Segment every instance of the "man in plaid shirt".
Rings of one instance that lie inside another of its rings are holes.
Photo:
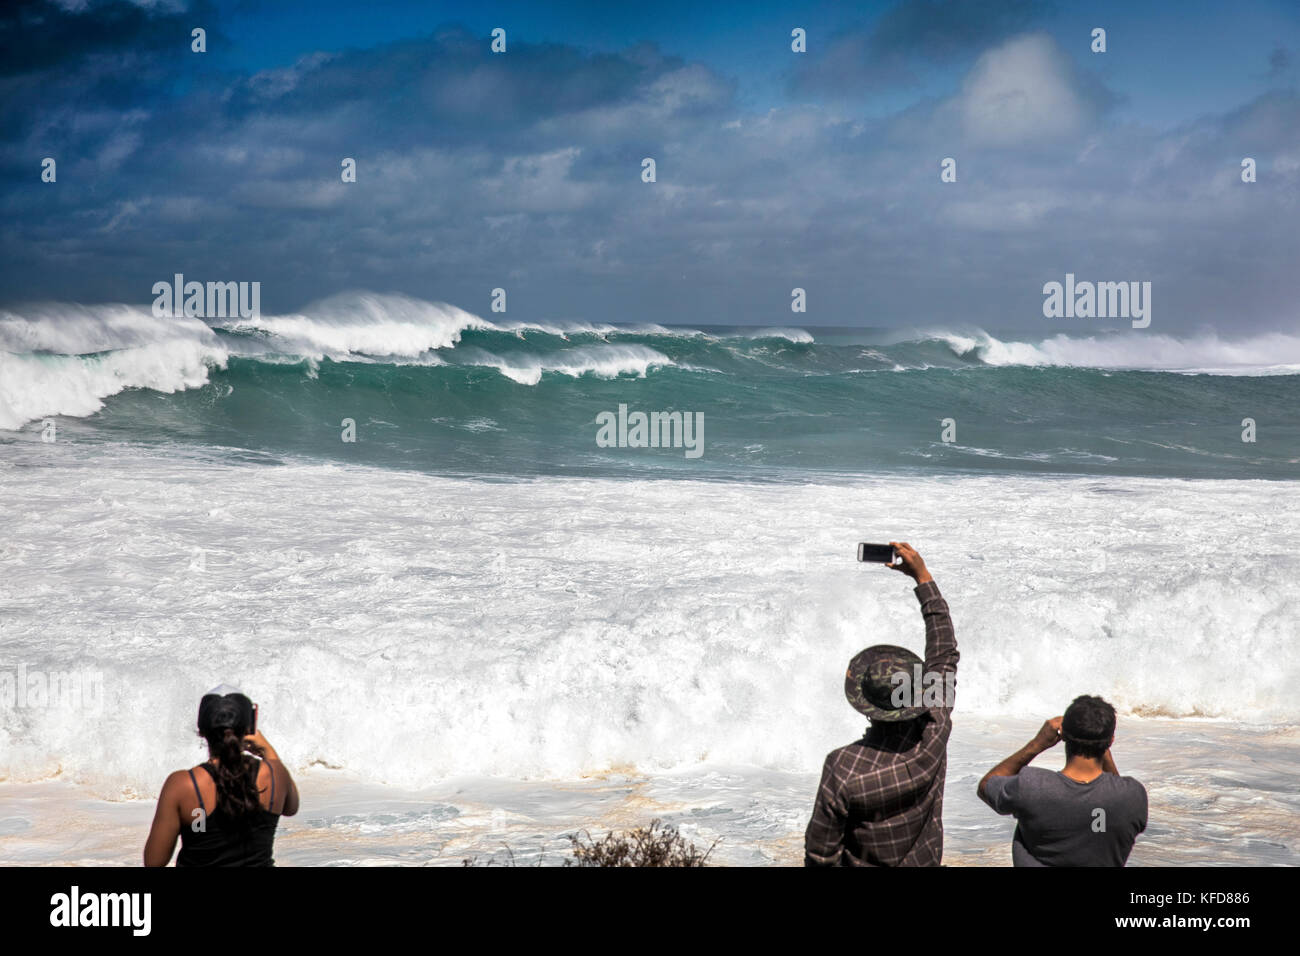
[[[912,577],[926,627],[925,665],[910,650],[890,645],[876,645],[861,652],[850,663],[844,690],[851,704],[872,721],[863,739],[831,752],[826,759],[814,809],[805,837],[806,866],[938,866],[942,857],[942,807],[958,651],[948,607],[919,554],[908,543],[891,542],[901,563],[890,566]]]

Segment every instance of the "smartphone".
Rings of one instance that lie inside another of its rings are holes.
[[[248,736],[254,736],[257,732],[258,706],[255,702],[252,706],[252,713],[251,724],[249,729]]]
[[[858,543],[857,560],[861,562],[883,563],[893,565],[896,560],[896,554],[892,545],[883,544]]]

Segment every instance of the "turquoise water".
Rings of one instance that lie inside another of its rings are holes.
[[[81,313],[4,314],[0,324],[0,369],[8,379],[0,393],[0,426],[34,434],[53,413],[62,438],[199,445],[267,463],[298,456],[448,474],[503,476],[679,476],[749,480],[801,479],[810,475],[974,472],[1287,479],[1300,475],[1300,339],[1277,335],[1227,343],[1210,334],[1180,337],[1126,330],[1079,335],[858,329],[631,326],[490,321],[447,307],[386,296],[331,303],[308,315],[207,325],[195,319],[159,320],[127,307],[67,307]],[[681,448],[600,447],[597,436],[601,413],[617,414],[622,404],[630,412],[679,412],[703,418],[702,454],[688,457]],[[1256,442],[1243,442],[1244,419],[1255,421]],[[345,418],[355,423],[355,442],[343,441]]]

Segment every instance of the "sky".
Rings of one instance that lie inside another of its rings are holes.
[[[1065,280],[1150,282],[1152,330],[1295,329],[1300,288],[1300,7],[1296,0],[1058,3],[1010,0],[831,3],[313,3],[103,2],[10,2],[0,14],[0,305],[37,301],[150,303],[153,285],[178,273],[200,281],[260,281],[263,312],[293,312],[340,291],[396,292],[489,314],[493,288],[505,288],[510,318],[682,324],[981,326],[1087,332],[1098,320],[1043,317],[1044,283]],[[792,289],[805,289],[806,313],[791,313]],[[206,52],[191,51],[193,28],[206,29]],[[356,182],[341,181],[343,159],[356,160]],[[956,182],[941,181],[943,159],[955,159]],[[791,50],[793,29],[806,31],[806,53]],[[1256,182],[1242,182],[1242,159],[1254,159]],[[1106,30],[1106,52],[1091,50],[1095,27]],[[490,50],[495,28],[505,30],[506,52]],[[55,182],[41,181],[44,159],[55,160]],[[655,159],[655,182],[642,181],[644,159]]]

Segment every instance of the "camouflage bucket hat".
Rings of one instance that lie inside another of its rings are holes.
[[[845,680],[845,694],[851,706],[874,721],[890,722],[914,719],[925,713],[927,708],[919,706],[897,707],[892,700],[899,685],[894,679],[894,674],[903,673],[909,678],[906,687],[910,688],[916,666],[923,663],[913,651],[893,645],[875,645],[860,652],[850,661]]]

